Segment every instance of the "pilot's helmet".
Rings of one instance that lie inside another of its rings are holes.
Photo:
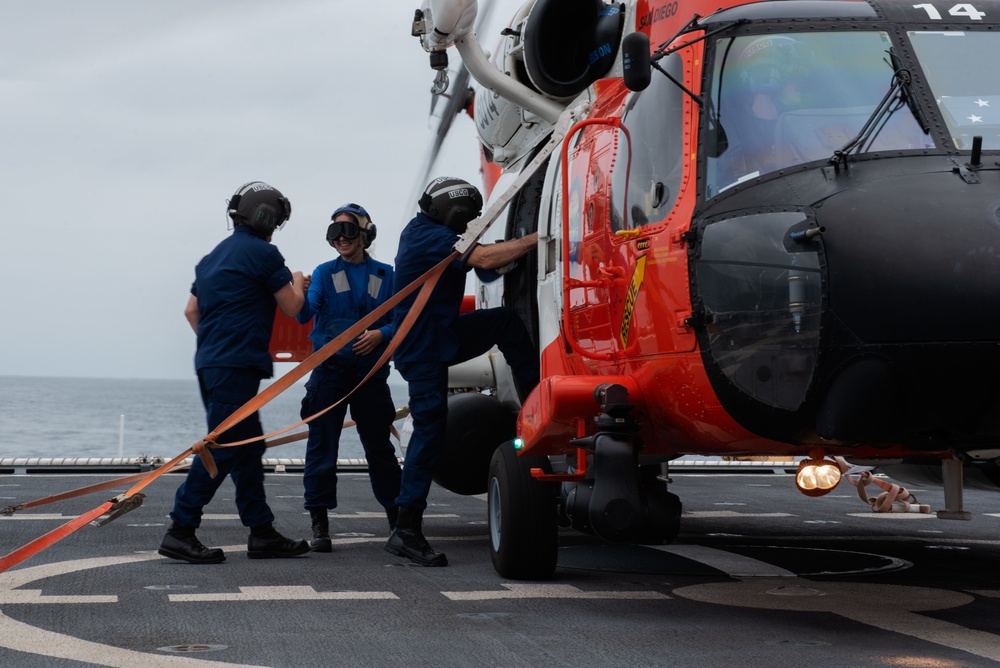
[[[810,70],[808,54],[802,43],[791,37],[780,35],[765,35],[752,40],[740,53],[737,59],[738,75],[743,86],[751,93],[764,93],[775,94],[782,90],[788,82],[797,82],[805,78]]]

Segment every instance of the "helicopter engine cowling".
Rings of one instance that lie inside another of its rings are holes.
[[[601,0],[538,0],[531,9],[523,25],[524,67],[532,86],[541,93],[556,99],[572,98],[608,72],[614,64],[619,51],[624,21],[622,6],[617,4],[606,4]]]
[[[624,12],[619,4],[606,4],[600,0],[538,0],[523,7],[499,45],[496,66],[514,81],[559,104],[567,104],[601,77],[615,75],[624,25]],[[525,155],[549,134],[552,126],[538,115],[481,84],[474,86],[474,115],[480,139],[493,163],[506,167]]]

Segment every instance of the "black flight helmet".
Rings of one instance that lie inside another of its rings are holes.
[[[458,234],[464,233],[469,222],[480,216],[483,205],[483,198],[477,188],[466,181],[452,177],[439,177],[431,182],[422,195],[418,203],[420,209],[424,214],[447,227]]]
[[[258,237],[267,238],[277,229],[281,228],[291,215],[291,204],[276,188],[259,181],[255,181],[242,185],[228,202],[228,214],[235,225],[248,225]]]

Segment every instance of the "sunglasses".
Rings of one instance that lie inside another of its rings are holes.
[[[342,236],[348,240],[352,240],[358,237],[361,229],[358,223],[353,221],[335,221],[329,225],[326,237],[329,241],[334,241]]]

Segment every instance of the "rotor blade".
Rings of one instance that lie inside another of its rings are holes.
[[[413,196],[410,201],[414,205],[419,199],[431,178],[431,174],[443,144],[451,129],[455,117],[467,108],[471,102],[470,73],[459,58],[455,69],[449,68],[449,86],[445,93],[438,95],[432,95],[430,108],[429,123],[433,133],[424,155],[420,169],[417,173]],[[498,3],[493,0],[484,0],[479,2],[477,15],[473,30],[478,34],[484,28]]]

